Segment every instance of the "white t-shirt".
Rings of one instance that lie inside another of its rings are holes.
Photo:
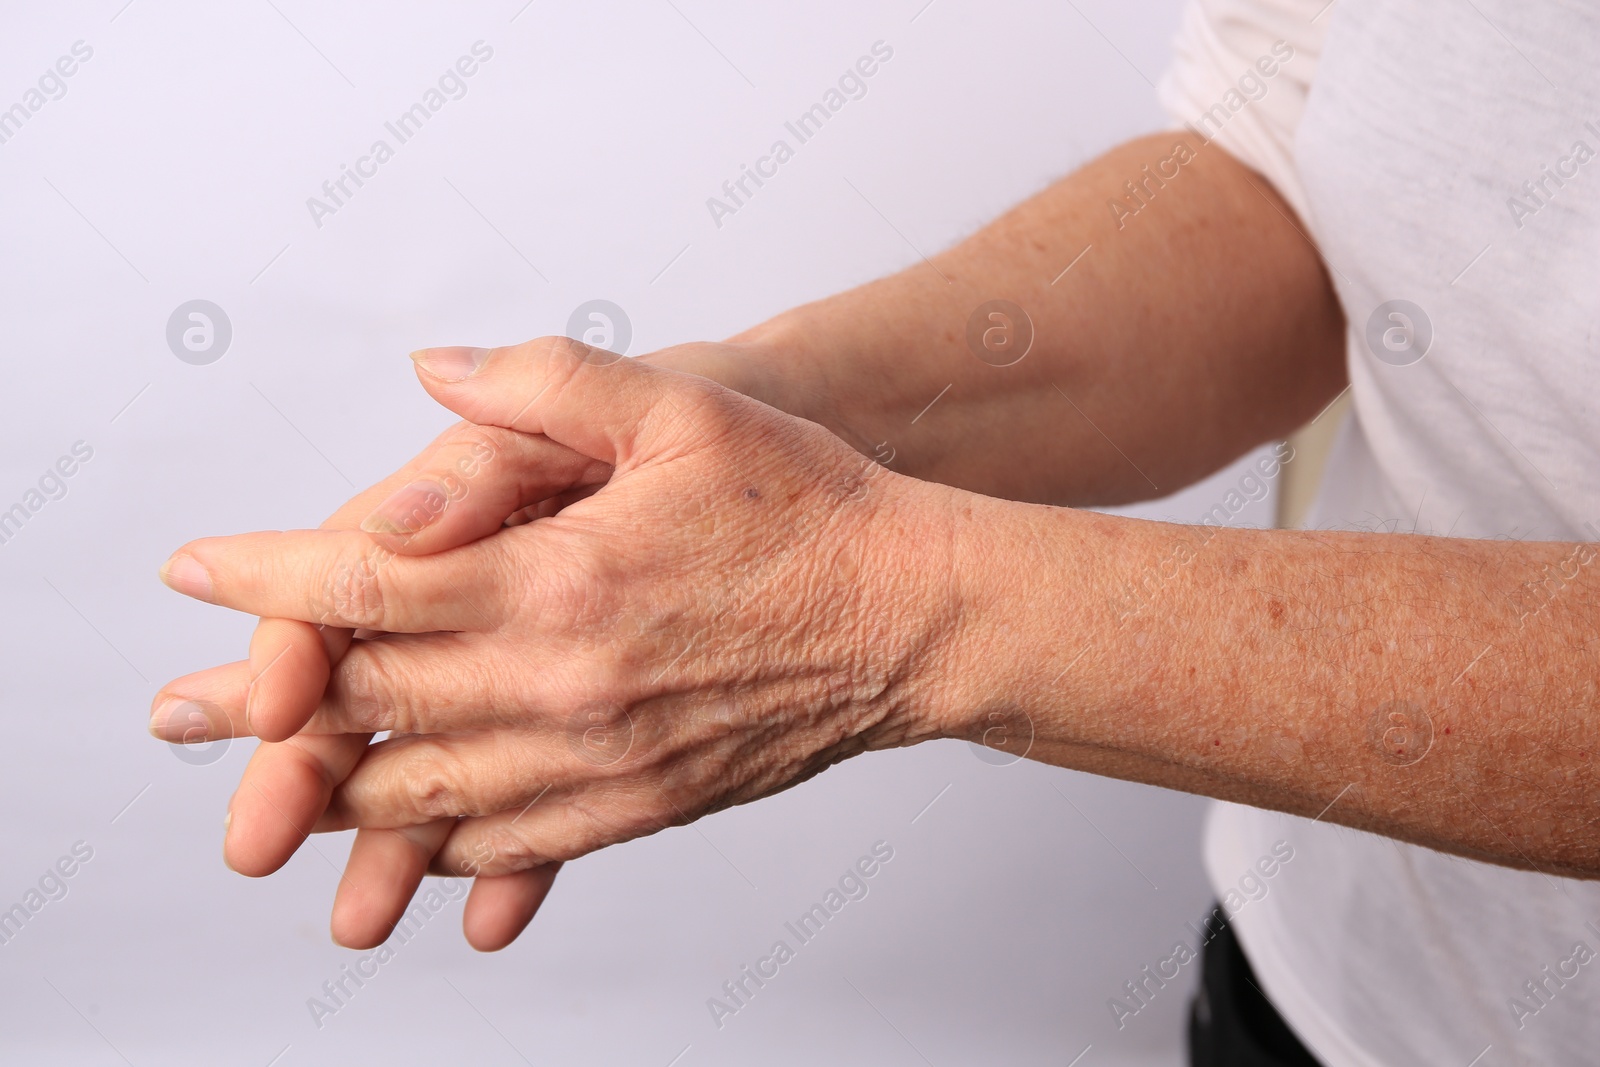
[[[1297,210],[1322,251],[1349,321],[1347,353],[1355,413],[1341,428],[1311,524],[1322,527],[1546,540],[1600,540],[1600,358],[1600,11],[1586,4],[1485,0],[1192,0],[1161,95],[1171,115],[1195,126],[1270,179]],[[1313,820],[1218,804],[1207,829],[1206,864],[1220,895],[1284,841],[1295,854],[1236,915],[1236,927],[1266,991],[1295,1030],[1327,1065],[1600,1064],[1600,884],[1499,868]],[[1459,817],[1482,821],[1467,791]],[[1476,649],[1446,649],[1467,665]]]

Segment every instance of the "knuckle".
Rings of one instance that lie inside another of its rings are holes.
[[[577,709],[567,720],[566,738],[569,751],[584,765],[584,777],[602,779],[627,773],[638,760],[628,758],[635,753],[636,735],[635,721],[625,708],[614,704],[589,702]]]
[[[358,695],[341,686],[331,686],[324,697],[321,709],[328,729],[336,729],[354,733],[375,733],[386,730],[395,730],[399,732],[413,732],[394,725],[394,717],[388,713],[385,704],[366,695]]]
[[[564,354],[572,343],[572,339],[562,335],[544,335],[532,339],[517,346],[513,350],[521,354],[539,357]]]
[[[527,590],[531,605],[538,614],[555,613],[559,625],[571,632],[584,633],[613,622],[623,612],[625,597],[621,583],[615,580],[619,564],[602,537],[594,536],[592,531],[573,531],[571,536],[547,538],[549,555],[537,570],[520,576],[523,580],[518,587]]]
[[[385,629],[387,601],[385,572],[387,564],[394,554],[376,545],[344,554],[332,565],[323,581],[311,612],[323,623],[378,630]]]
[[[534,593],[542,578],[541,570],[517,537],[490,537],[474,544],[470,549],[474,559],[471,580],[475,588],[488,591],[469,599],[474,626],[480,625],[485,629],[495,629],[504,626],[521,613],[540,604]]]
[[[527,839],[515,825],[495,825],[485,830],[483,838],[472,847],[464,864],[477,868],[472,872],[486,868],[506,872],[525,870],[548,862],[548,858]]]
[[[442,479],[449,495],[451,481],[462,487],[459,495],[465,495],[466,486],[502,454],[517,449],[524,435],[506,428],[465,423],[457,432],[453,443],[458,454],[454,464],[443,472]],[[458,497],[452,494],[452,501]]]
[[[454,425],[436,441],[417,477],[434,483],[440,492],[415,505],[414,521],[406,525],[403,531],[415,535],[449,509],[458,505],[471,494],[474,482],[505,453],[518,447],[518,438],[526,436],[505,428],[463,421]]]
[[[353,732],[375,732],[390,730],[403,734],[431,732],[427,715],[415,703],[414,696],[420,689],[395,659],[375,652],[369,640],[354,643],[331,677],[325,703],[333,719]]]
[[[514,431],[502,427],[483,425],[464,421],[457,425],[453,437],[454,443],[462,445],[470,452],[485,454],[495,454],[512,444],[519,435]]]
[[[658,431],[665,435],[679,434],[685,443],[703,447],[723,441],[732,436],[747,417],[744,401],[740,396],[708,379],[688,377],[665,388],[651,410],[651,420],[657,423]]]
[[[654,788],[642,786],[632,790],[618,786],[593,794],[590,802],[576,805],[574,837],[584,845],[583,851],[590,851],[612,844],[652,835],[668,827],[689,823],[676,806]]]
[[[580,795],[571,799],[568,803],[556,831],[547,847],[552,859],[568,860],[575,859],[611,844],[626,840],[632,836],[620,822],[617,813],[607,810],[610,805],[593,797]]]
[[[585,357],[588,347],[581,342],[564,336],[551,335],[536,338],[517,347],[518,354],[531,361],[539,368],[544,379],[543,385],[554,397],[585,365]]]
[[[457,769],[435,756],[431,756],[403,769],[401,775],[403,792],[415,812],[427,818],[443,818],[472,813],[464,811]]]

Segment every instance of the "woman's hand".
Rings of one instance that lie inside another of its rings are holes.
[[[231,868],[255,876],[273,873],[287,861],[322,816],[333,789],[361,759],[371,734],[296,734],[322,702],[331,669],[351,647],[352,630],[285,619],[264,618],[252,637],[249,659],[182,677],[163,687],[153,703],[151,729],[156,736],[178,743],[253,733],[262,739],[229,806],[224,852]],[[559,509],[564,494],[589,492],[609,474],[609,469],[538,436],[459,422],[398,472],[344,504],[321,528],[352,531],[364,526],[382,530],[389,550],[410,555],[435,552],[475,540],[510,522]],[[449,819],[400,830],[358,832],[330,923],[335,941],[355,949],[383,942],[411,898],[427,865],[458,823]],[[559,864],[500,878],[478,878],[464,910],[463,923],[468,941],[482,950],[500,949],[514,940],[543,901]]]
[[[179,590],[253,614],[387,633],[355,644],[336,666],[306,733],[360,735],[392,729],[335,789],[317,830],[409,828],[464,815],[434,862],[435,870],[499,875],[559,861],[783,789],[856,752],[935,737],[951,700],[948,650],[957,637],[960,597],[952,582],[953,491],[892,475],[823,430],[698,378],[612,357],[561,338],[497,350],[439,349],[417,354],[429,393],[471,422],[545,436],[613,472],[600,490],[549,516],[431,555],[393,555],[385,532],[303,531],[200,540],[177,552],[167,573],[194,572]]]

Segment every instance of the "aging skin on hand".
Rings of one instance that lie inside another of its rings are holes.
[[[996,713],[1029,723],[1035,759],[1323,818],[1494,862],[1580,876],[1600,875],[1600,842],[1592,832],[1597,711],[1594,574],[1568,565],[1577,546],[1355,534],[1198,530],[1044,506],[1132,499],[1182,485],[1314,414],[1342,385],[1342,320],[1315,252],[1259,179],[1215,150],[1200,150],[1170,199],[1102,253],[1073,260],[1105,235],[1099,200],[1120,173],[1171,148],[1167,134],[1115,150],[926,266],[791,312],[724,345],[686,345],[620,364],[559,338],[501,350],[435,349],[423,360],[423,386],[468,421],[317,531],[209,539],[180,549],[165,574],[183,592],[263,616],[247,661],[176,680],[158,698],[156,732],[173,699],[203,702],[214,734],[254,732],[265,739],[234,798],[226,855],[245,874],[270,874],[315,830],[361,828],[334,914],[335,936],[352,946],[380,942],[426,870],[478,876],[465,921],[479,948],[509,944],[535,912],[560,860],[789,786],[860,750],[945,736],[981,739]],[[998,289],[1036,308],[1038,337],[1026,360],[1002,369],[975,360],[960,340],[969,310]],[[446,484],[452,466],[484,446],[495,452],[458,495]],[[1532,613],[1524,590],[1554,566],[1574,573]],[[939,434],[914,425],[930,396],[950,389]],[[869,456],[892,435],[900,471],[885,470]],[[1078,262],[1071,292],[1051,287],[1064,262]],[[1430,731],[1421,757],[1407,746],[1424,716]],[[1158,273],[1162,307],[1141,303]]]

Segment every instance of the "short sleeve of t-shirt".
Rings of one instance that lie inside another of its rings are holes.
[[[1306,213],[1306,194],[1294,168],[1294,137],[1312,85],[1331,5],[1327,0],[1188,0],[1174,48],[1174,59],[1158,84],[1159,101],[1172,118],[1218,144],[1242,162],[1267,178],[1303,219]]]

